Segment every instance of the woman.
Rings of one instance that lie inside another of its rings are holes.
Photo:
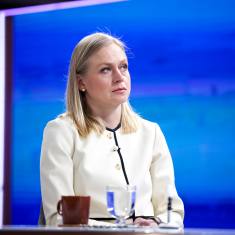
[[[74,49],[70,64],[66,95],[66,112],[48,123],[44,131],[41,155],[41,186],[43,205],[47,225],[55,225],[61,223],[61,218],[56,211],[56,204],[62,195],[91,195],[90,219],[105,220],[110,218],[106,207],[105,186],[110,185],[122,186],[129,185],[136,185],[137,193],[134,223],[141,225],[157,225],[160,221],[167,222],[167,187],[173,188],[172,197],[173,196],[171,221],[182,227],[184,210],[182,201],[178,196],[175,188],[173,167],[171,157],[164,137],[158,125],[141,118],[132,110],[128,102],[130,91],[130,75],[128,69],[128,62],[125,50],[125,44],[118,39],[103,33],[94,33],[82,39]]]

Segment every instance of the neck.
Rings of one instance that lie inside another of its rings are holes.
[[[100,122],[104,124],[104,126],[109,128],[112,129],[116,128],[120,122],[121,118],[121,105],[118,106],[114,108],[107,109],[93,109],[92,107],[92,113]]]

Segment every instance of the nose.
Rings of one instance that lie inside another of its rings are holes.
[[[124,80],[124,76],[119,68],[115,68],[114,72],[113,73],[113,82],[116,83],[122,82]]]

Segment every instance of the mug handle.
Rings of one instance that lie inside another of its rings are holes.
[[[62,215],[62,200],[59,200],[57,204],[57,211],[59,215]]]

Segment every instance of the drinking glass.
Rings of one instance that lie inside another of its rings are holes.
[[[126,219],[131,216],[134,212],[135,207],[136,195],[136,186],[132,186],[128,185],[124,187],[112,186],[108,186],[106,187],[107,205],[107,209],[109,213],[110,213],[112,217],[116,218],[116,223],[121,226],[125,226],[126,224]]]

